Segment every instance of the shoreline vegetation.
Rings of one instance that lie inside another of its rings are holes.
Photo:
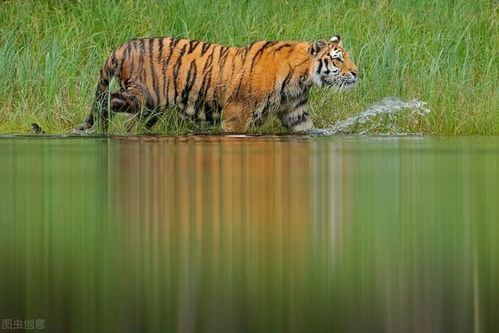
[[[31,123],[37,123],[49,134],[70,133],[91,107],[100,68],[110,51],[128,40],[139,37],[168,36],[195,39],[229,45],[241,46],[257,40],[302,40],[311,42],[320,37],[329,38],[336,33],[340,34],[362,74],[359,84],[350,91],[340,92],[314,87],[311,92],[311,110],[316,128],[324,128],[362,112],[370,105],[390,96],[423,101],[431,111],[421,120],[398,118],[396,124],[407,132],[444,135],[499,135],[499,26],[499,6],[493,1],[348,1],[338,2],[313,0],[305,3],[279,0],[266,2],[179,0],[160,2],[151,0],[119,1],[8,0],[0,3],[0,133],[31,133]],[[155,133],[168,135],[183,134],[195,131],[205,133],[207,129],[199,129],[172,110],[167,112],[153,129]],[[109,130],[125,134],[130,122],[127,115],[117,115]],[[263,128],[255,129],[252,133],[284,133],[278,121],[270,120]],[[135,126],[135,132],[143,132],[140,126]],[[219,133],[221,129],[215,128],[210,132]]]

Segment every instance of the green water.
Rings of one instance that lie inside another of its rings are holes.
[[[16,138],[0,138],[0,316],[3,326],[14,320],[42,320],[45,332],[473,332],[495,332],[499,324],[499,138],[387,138],[335,137],[331,138],[143,137],[82,138]]]

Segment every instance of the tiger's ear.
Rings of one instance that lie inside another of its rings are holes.
[[[343,46],[341,37],[338,35],[334,35],[330,40],[333,44],[337,44],[336,45],[341,47]]]
[[[323,38],[316,40],[313,44],[310,50],[310,53],[314,56],[315,56],[322,50],[326,47],[327,43],[328,42],[324,39]]]

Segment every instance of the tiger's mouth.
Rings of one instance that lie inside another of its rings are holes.
[[[341,90],[346,90],[351,88],[356,85],[357,81],[358,81],[357,78],[345,78],[339,77],[341,78],[330,79],[326,77],[326,78],[323,79],[323,85],[329,87],[334,87]]]
[[[355,78],[351,79],[349,79],[341,80],[341,81],[338,86],[339,86],[339,88],[344,90],[349,89],[356,85],[357,81],[357,79]]]

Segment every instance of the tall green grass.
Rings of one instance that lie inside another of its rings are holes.
[[[362,80],[355,90],[341,93],[315,88],[312,93],[312,113],[317,127],[324,127],[359,112],[385,96],[397,96],[424,100],[432,111],[425,122],[406,124],[408,131],[451,135],[464,134],[499,134],[499,61],[498,6],[496,1],[443,0],[439,1],[332,1],[328,0],[292,1],[173,0],[169,1],[139,0],[92,0],[84,1],[44,0],[9,1],[0,2],[0,132],[29,132],[30,122],[37,122],[49,133],[62,133],[70,131],[90,109],[99,69],[111,49],[132,38],[150,36],[173,36],[204,40],[231,45],[242,45],[257,40],[312,40],[340,33],[362,73]],[[194,126],[174,115],[166,115],[154,131],[170,134],[197,130]],[[263,129],[267,132],[282,131],[275,120]],[[112,129],[118,132],[125,131],[120,118]]]

